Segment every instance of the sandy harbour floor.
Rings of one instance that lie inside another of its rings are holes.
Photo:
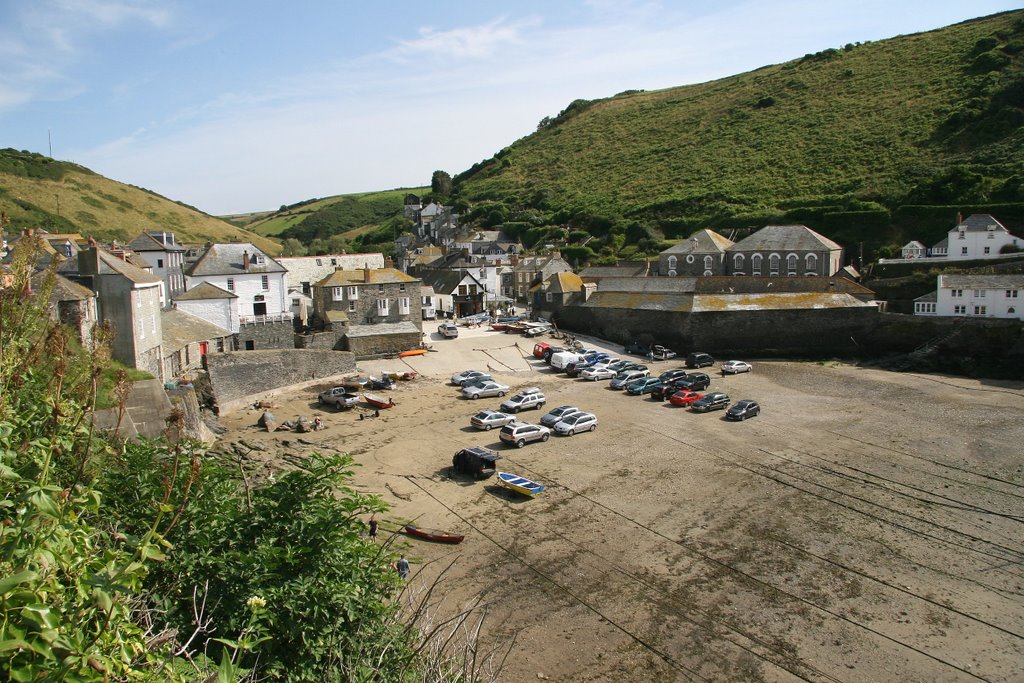
[[[888,372],[835,362],[787,362],[752,359],[753,373],[722,378],[713,372],[711,390],[760,401],[762,415],[743,422],[726,422],[722,412],[700,414],[555,373],[530,355],[534,340],[473,328],[454,340],[432,339],[436,353],[408,359],[360,363],[363,373],[414,369],[420,376],[389,393],[398,405],[362,421],[359,410],[335,413],[317,406],[317,387],[270,397],[279,420],[321,414],[328,428],[311,434],[266,433],[255,426],[260,411],[244,410],[221,416],[221,447],[246,442],[266,468],[285,466],[320,448],[349,452],[359,464],[354,481],[362,491],[379,493],[393,508],[383,517],[381,543],[404,522],[466,534],[461,546],[436,545],[399,536],[391,541],[413,561],[412,593],[429,585],[450,564],[434,595],[444,597],[439,612],[455,612],[479,599],[485,611],[482,644],[512,646],[499,680],[608,681],[1022,681],[1024,668],[1024,384]],[[599,416],[598,431],[515,448],[503,447],[497,433],[471,430],[468,418],[479,409],[499,407],[500,399],[465,400],[447,381],[453,373],[470,368],[489,371],[513,389],[539,385],[548,397],[545,409],[522,414],[530,422],[558,405],[576,405]],[[489,481],[452,480],[447,471],[455,451],[479,444],[503,453],[500,468],[541,481],[548,489],[535,500],[519,499]],[[653,375],[681,364],[668,360],[650,364]],[[622,348],[582,339],[618,355]]]

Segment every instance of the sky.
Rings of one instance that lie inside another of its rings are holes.
[[[37,152],[81,164],[109,178],[143,187],[215,215],[265,210],[307,199],[339,194],[428,185],[435,169],[457,174],[531,132],[544,116],[554,116],[573,100],[606,97],[628,89],[652,90],[713,80],[833,47],[934,29],[971,18],[1017,8],[1021,3],[996,0],[679,0],[518,0],[514,2],[471,0],[352,2],[329,0],[0,0],[0,146]]]

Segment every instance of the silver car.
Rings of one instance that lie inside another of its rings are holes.
[[[613,389],[624,389],[628,384],[647,377],[650,373],[646,370],[630,370],[621,372],[612,379],[609,386]]]
[[[478,379],[491,379],[491,377],[486,373],[474,370],[468,370],[451,376],[451,383],[454,385],[460,385],[464,386],[466,381],[475,381]]]
[[[583,412],[575,406],[561,406],[551,410],[540,419],[540,423],[545,426],[552,427],[566,417],[576,413]]]
[[[461,391],[465,397],[471,399],[476,399],[493,396],[503,397],[508,391],[510,387],[501,384],[492,380],[487,380],[464,387]]]
[[[478,429],[488,431],[496,427],[502,427],[516,421],[516,417],[510,414],[491,410],[484,410],[474,415],[471,419],[471,425]]]
[[[572,435],[584,431],[592,431],[596,430],[598,423],[597,417],[591,413],[582,412],[566,416],[562,421],[561,419],[554,427],[555,432],[561,435]]]
[[[535,441],[548,441],[551,431],[548,427],[526,423],[515,423],[503,427],[499,435],[500,439],[505,442],[514,445],[519,448],[524,447],[527,443]]]
[[[525,389],[501,403],[501,410],[514,413],[531,408],[538,409],[544,405],[546,401],[544,394],[539,392],[528,392]]]
[[[593,381],[612,379],[617,375],[617,372],[606,365],[598,365],[582,370],[580,377],[586,380]]]

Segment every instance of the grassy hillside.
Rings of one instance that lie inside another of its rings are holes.
[[[104,240],[128,240],[145,230],[166,230],[175,232],[180,241],[187,243],[250,241],[271,254],[280,253],[280,246],[277,242],[249,232],[183,204],[175,202],[144,189],[116,182],[77,165],[26,152],[0,149],[0,209],[10,220],[7,230],[14,233],[24,228],[41,228],[53,232],[77,232]]]
[[[577,101],[529,135],[455,178],[457,198],[475,205],[474,216],[487,224],[505,223],[532,240],[552,237],[555,225],[599,235],[604,255],[621,253],[621,244],[639,244],[641,251],[657,250],[661,238],[680,238],[701,227],[744,230],[777,221],[802,222],[850,245],[865,239],[871,248],[902,240],[908,232],[926,240],[950,227],[957,211],[1007,202],[996,214],[1011,224],[1024,224],[1024,219],[1024,40],[1024,11],[978,19],[935,31],[866,44],[851,44],[713,82],[652,92],[627,92],[601,101]]]

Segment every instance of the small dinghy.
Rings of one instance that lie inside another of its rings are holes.
[[[419,527],[412,525],[405,525],[404,530],[405,534],[414,537],[424,540],[441,543],[456,544],[460,543],[464,540],[464,536],[462,535],[439,530]]]
[[[499,471],[498,474],[499,483],[504,487],[521,494],[532,498],[546,490],[544,485],[533,481],[519,475]]]

